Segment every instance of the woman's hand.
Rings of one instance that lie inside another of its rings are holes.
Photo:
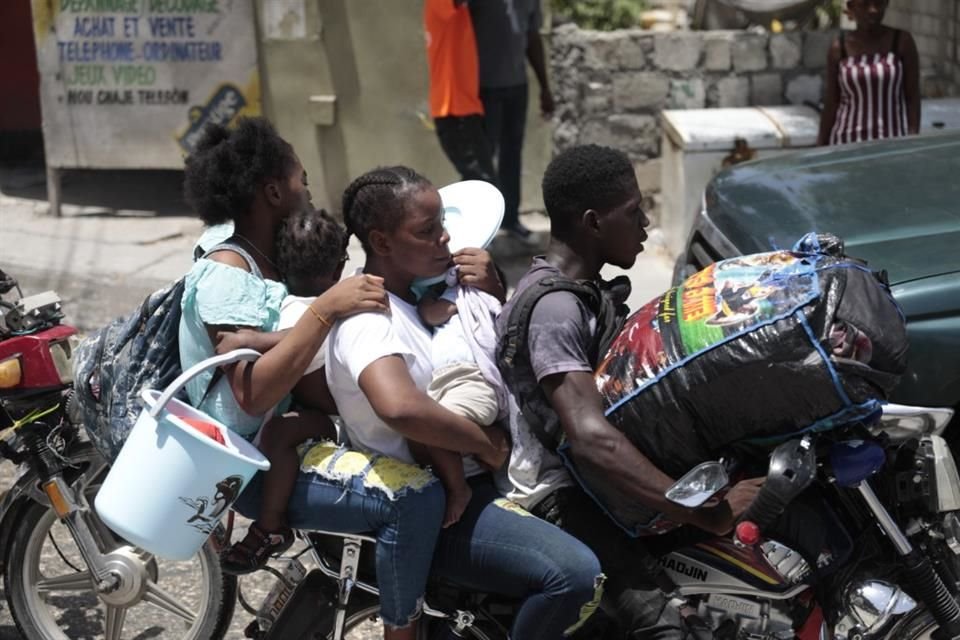
[[[459,267],[458,272],[459,281],[461,285],[475,287],[495,297],[502,302],[505,302],[506,293],[503,282],[501,282],[490,254],[485,250],[473,248],[464,248],[453,255],[453,261]]]
[[[317,298],[312,304],[312,308],[331,322],[359,313],[370,311],[389,312],[389,300],[383,284],[383,278],[367,274],[361,274],[344,279],[333,286]]]
[[[486,435],[490,438],[492,445],[491,449],[486,453],[477,455],[479,462],[491,472],[497,471],[508,462],[511,451],[511,444],[508,433],[504,429],[493,426],[483,428]]]

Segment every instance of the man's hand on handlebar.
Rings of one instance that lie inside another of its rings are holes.
[[[695,511],[691,523],[716,535],[725,535],[731,532],[739,519],[754,500],[759,492],[765,478],[761,477],[741,481],[730,490],[720,504],[712,507],[705,507]]]

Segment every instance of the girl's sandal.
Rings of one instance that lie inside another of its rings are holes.
[[[233,575],[242,575],[254,572],[264,567],[271,556],[279,555],[289,549],[295,540],[294,532],[287,527],[275,532],[269,533],[263,530],[257,523],[252,523],[249,528],[246,536],[239,542],[226,549],[221,556],[221,567],[225,573]]]

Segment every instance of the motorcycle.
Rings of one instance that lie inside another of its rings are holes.
[[[0,456],[18,466],[19,476],[0,501],[0,560],[9,610],[22,637],[32,640],[104,635],[109,640],[143,634],[202,640],[223,637],[231,621],[236,601],[236,578],[222,574],[218,555],[224,532],[219,528],[197,555],[187,562],[168,562],[155,557],[119,538],[100,521],[91,503],[110,465],[84,437],[82,425],[72,424],[67,409],[72,393],[72,355],[78,331],[65,323],[59,296],[50,291],[24,298],[16,281],[0,271],[0,297],[16,289],[20,297],[13,301],[0,299]]]
[[[893,639],[918,640],[960,637],[960,516],[960,482],[953,457],[942,436],[953,411],[886,405],[882,419],[788,441],[773,449],[763,489],[732,536],[707,538],[665,549],[659,557],[673,605],[683,610],[696,637],[736,640]],[[379,625],[372,536],[301,530],[302,551],[284,560],[275,585],[258,609],[249,605],[234,578],[222,575],[217,555],[225,536],[219,527],[190,563],[167,563],[125,542],[105,527],[90,504],[109,466],[68,417],[72,344],[77,330],[64,324],[59,298],[49,292],[0,305],[0,455],[20,466],[22,474],[0,502],[0,556],[10,610],[24,638],[60,638],[103,634],[111,640],[128,633],[170,633],[179,638],[219,638],[224,636],[237,601],[255,616],[246,633],[257,640],[280,638],[369,638]],[[425,640],[454,636],[490,640],[505,640],[519,602],[493,594],[475,592],[454,583],[430,581],[420,635]],[[802,549],[776,535],[775,521],[787,510],[796,508],[814,491],[828,544],[818,549]],[[733,464],[705,463],[677,482],[666,497],[692,508],[706,502],[727,486]],[[595,615],[579,638],[614,638],[615,630]],[[0,296],[19,289],[15,281],[0,272]],[[174,596],[164,578],[182,583],[186,576],[194,583]]]
[[[778,445],[770,455],[765,484],[731,536],[681,541],[658,556],[672,601],[686,615],[691,637],[724,640],[921,640],[960,637],[960,513],[960,481],[952,454],[942,436],[953,410],[918,408],[890,404],[875,423],[849,425],[829,433],[811,434]],[[377,637],[378,594],[373,566],[374,538],[327,531],[297,532],[304,546],[296,556],[285,558],[274,588],[257,610],[241,598],[241,603],[255,618],[246,631],[247,637],[262,640],[296,637],[339,640]],[[428,586],[420,636],[423,640],[457,637],[485,640],[506,640],[517,602],[490,593],[480,593],[435,579]],[[700,506],[729,486],[731,462],[706,462],[678,480],[665,497],[688,507]],[[785,511],[812,503],[816,510],[814,523],[801,511],[800,526],[814,532],[822,546],[807,549],[785,542],[774,524]],[[600,621],[576,638],[614,638],[615,630]]]

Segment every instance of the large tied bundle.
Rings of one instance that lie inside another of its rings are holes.
[[[596,382],[605,402],[607,418],[662,470],[677,478],[700,462],[770,446],[800,432],[828,429],[875,414],[905,368],[907,341],[903,317],[882,280],[859,261],[810,251],[779,251],[725,260],[708,267],[632,314],[596,371]],[[580,481],[622,527],[634,535],[658,531],[657,514],[620,494],[599,471],[573,468]]]

